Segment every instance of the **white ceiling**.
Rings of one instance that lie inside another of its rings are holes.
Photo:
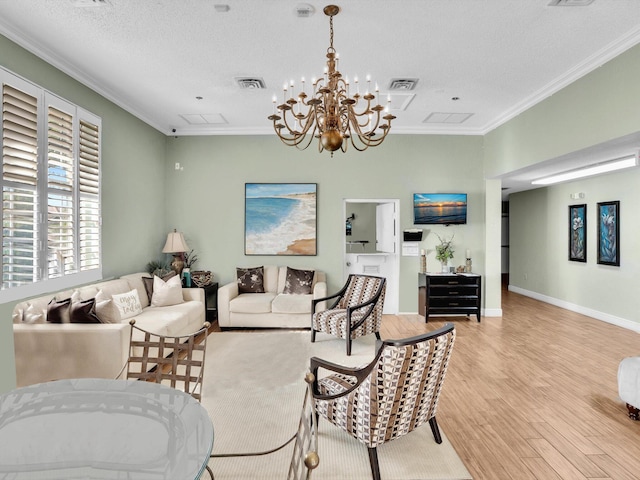
[[[274,93],[281,99],[284,81],[322,76],[329,39],[328,19],[321,10],[328,2],[308,1],[316,12],[307,18],[297,17],[296,9],[305,2],[283,0],[0,0],[0,32],[166,134],[189,135],[232,134],[269,134],[273,131],[269,121]],[[392,133],[484,134],[612,58],[640,42],[640,0],[596,0],[589,6],[549,6],[552,0],[344,0],[334,22],[334,45],[340,56],[339,70],[348,78],[371,76],[385,97],[391,79],[419,78],[415,90],[393,94],[393,106],[405,108],[393,112],[397,117],[392,126]],[[423,122],[434,113],[473,114],[461,124]],[[265,90],[241,89],[235,80],[239,77],[263,78]],[[184,119],[197,114],[213,123],[191,124]],[[217,5],[229,5],[228,12],[218,12]],[[77,7],[78,2],[105,6]]]

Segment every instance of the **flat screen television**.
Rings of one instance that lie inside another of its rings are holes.
[[[467,193],[413,193],[414,224],[419,225],[440,224],[440,225],[463,224],[467,223]]]

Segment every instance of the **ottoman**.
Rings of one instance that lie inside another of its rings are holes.
[[[620,362],[618,372],[618,383],[619,395],[622,400],[627,403],[627,407],[629,412],[629,417],[635,420],[640,420],[640,356],[636,357],[629,357],[625,358]]]

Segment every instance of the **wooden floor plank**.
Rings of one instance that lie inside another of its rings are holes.
[[[420,315],[384,315],[381,332],[382,338],[406,338],[437,329],[450,320],[456,327],[457,338],[438,409],[437,421],[475,480],[583,480],[587,479],[640,480],[640,423],[628,419],[626,407],[617,395],[617,367],[622,358],[640,354],[640,335],[631,331],[510,292],[503,290],[502,317],[484,317],[479,324],[473,317],[431,318],[427,324]]]

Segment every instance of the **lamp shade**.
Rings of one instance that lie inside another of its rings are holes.
[[[177,232],[174,228],[174,231],[169,233],[164,247],[162,250],[162,253],[183,253],[189,251],[189,248],[186,243],[182,232]]]

